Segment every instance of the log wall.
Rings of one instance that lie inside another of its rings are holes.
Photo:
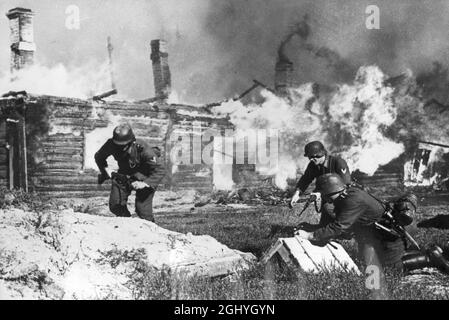
[[[203,110],[191,106],[122,102],[100,103],[85,100],[48,96],[29,96],[25,99],[28,165],[28,177],[29,189],[44,194],[63,197],[74,196],[88,197],[108,195],[111,182],[106,182],[101,187],[97,185],[97,166],[86,166],[86,160],[93,164],[93,154],[112,134],[113,129],[118,123],[129,122],[136,136],[154,146],[160,147],[162,151],[161,163],[167,168],[165,176],[154,177],[155,180],[161,180],[160,189],[186,189],[213,190],[213,171],[210,165],[201,164],[195,165],[187,164],[174,167],[170,160],[170,153],[173,143],[170,138],[173,134],[188,136],[192,131],[193,125],[200,126],[203,131],[213,127],[220,130],[231,125],[225,118],[216,118]],[[7,159],[6,154],[0,147],[0,185],[7,184]],[[5,139],[5,128],[0,125],[0,146]],[[98,133],[102,135],[97,138],[102,143],[95,146],[90,145]],[[0,106],[6,103],[6,99],[0,99]]]

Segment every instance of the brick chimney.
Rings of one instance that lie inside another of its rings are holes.
[[[163,40],[158,39],[151,41],[151,56],[153,71],[155,94],[156,97],[164,99],[170,95],[171,91],[171,79],[169,67],[168,62],[167,43]]]
[[[33,64],[34,57],[34,53],[36,49],[34,41],[33,30],[33,22],[32,20],[34,13],[29,9],[17,7],[8,11],[6,15],[10,22],[11,61],[10,66],[12,71],[21,69]]]
[[[293,63],[288,60],[279,59],[275,66],[275,90],[278,95],[282,96],[286,96],[288,93],[288,88],[291,88],[293,84],[292,78],[293,68]]]

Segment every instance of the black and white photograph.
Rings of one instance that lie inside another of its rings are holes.
[[[258,316],[268,318],[286,318],[279,301],[342,300],[449,300],[449,0],[431,0],[2,0],[0,4],[0,300],[160,300],[171,302],[164,311],[170,319]]]

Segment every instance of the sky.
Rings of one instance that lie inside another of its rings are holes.
[[[328,58],[306,51],[301,40],[293,38],[287,47],[287,53],[294,66],[295,83],[311,82],[330,83],[351,81],[361,65],[378,65],[387,75],[395,75],[409,69],[416,74],[431,68],[432,62],[438,61],[445,66],[449,66],[449,2],[442,0],[398,0],[394,1],[336,0],[323,1],[319,0],[123,0],[1,0],[0,12],[5,13],[13,7],[31,8],[34,12],[34,33],[37,49],[35,57],[38,64],[51,69],[61,63],[67,69],[83,68],[95,74],[96,67],[107,61],[107,36],[111,37],[114,49],[113,56],[117,88],[122,95],[130,99],[143,99],[154,96],[150,50],[150,40],[162,37],[168,41],[169,63],[172,76],[172,86],[182,103],[207,103],[219,101],[239,94],[252,85],[252,80],[256,79],[272,87],[278,47],[294,25],[307,14],[311,32],[307,41],[317,48],[325,48],[333,54]],[[0,77],[5,76],[9,69],[9,33],[8,20],[3,13],[0,17]],[[366,6],[374,4],[380,8],[380,30],[366,29]],[[66,27],[67,9],[72,4],[80,9],[80,29],[71,30]]]

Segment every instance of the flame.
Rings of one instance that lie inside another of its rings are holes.
[[[48,67],[40,64],[36,64],[27,68],[16,71],[11,74],[4,74],[0,79],[0,88],[4,91],[16,91],[25,90],[30,93],[37,94],[60,96],[84,99],[91,98],[95,95],[102,93],[111,89],[110,68],[109,64],[105,62],[98,64],[91,62],[81,67],[67,67],[62,64],[58,64],[52,67]],[[127,97],[120,96],[123,99]]]
[[[404,150],[403,144],[391,141],[384,135],[382,129],[393,124],[397,116],[393,101],[394,95],[393,89],[383,84],[387,76],[376,66],[364,66],[359,69],[353,83],[336,86],[331,92],[317,96],[312,83],[305,84],[291,90],[289,99],[279,97],[264,89],[261,93],[265,101],[259,105],[251,104],[245,107],[240,101],[228,101],[213,109],[216,114],[228,114],[232,123],[240,130],[253,129],[278,129],[281,143],[279,151],[278,164],[268,169],[260,165],[259,170],[273,174],[277,186],[284,189],[287,185],[286,180],[290,178],[296,178],[297,169],[304,169],[308,161],[303,155],[303,150],[306,143],[312,140],[322,140],[327,146],[328,150],[341,156],[346,160],[352,171],[357,169],[370,175],[374,173],[379,166],[387,163],[401,154]]]

